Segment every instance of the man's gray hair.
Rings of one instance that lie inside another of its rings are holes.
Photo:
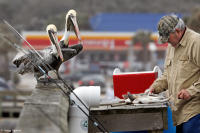
[[[186,26],[184,22],[181,18],[178,18],[179,20],[177,24],[174,29],[174,32],[176,28],[177,29],[184,30]]]

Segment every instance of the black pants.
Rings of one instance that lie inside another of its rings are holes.
[[[183,133],[182,129],[183,125],[183,124],[176,126],[176,133]]]

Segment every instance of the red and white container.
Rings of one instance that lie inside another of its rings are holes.
[[[120,69],[116,68],[113,73],[113,79],[114,95],[117,97],[122,99],[123,97],[121,96],[128,93],[126,92],[130,92],[132,94],[144,93],[146,89],[148,89],[152,83],[153,83],[155,79],[159,77],[162,73],[159,67],[157,66],[155,66],[153,70],[153,71],[134,72],[121,72]]]

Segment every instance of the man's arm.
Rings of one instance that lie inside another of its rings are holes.
[[[166,89],[168,89],[167,73],[167,68],[170,64],[171,66],[171,63],[169,59],[168,60],[170,48],[168,45],[167,50],[166,57],[164,65],[164,71],[161,76],[162,77],[160,77],[156,80],[154,82],[150,87],[150,93],[159,93],[165,90]]]
[[[167,73],[165,69],[164,72],[161,77],[160,77],[156,80],[154,82],[150,87],[150,93],[159,93],[163,91],[167,88],[168,88],[167,79]]]

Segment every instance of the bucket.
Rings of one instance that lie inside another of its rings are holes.
[[[86,115],[74,104],[75,105],[71,105],[69,111],[69,133],[88,133],[88,119]],[[83,86],[75,89],[74,92],[85,104],[88,108],[93,107],[98,107],[100,103],[100,86]],[[88,110],[84,107],[80,101],[72,94],[70,96],[71,101],[72,100],[78,105],[88,114],[89,114]]]

